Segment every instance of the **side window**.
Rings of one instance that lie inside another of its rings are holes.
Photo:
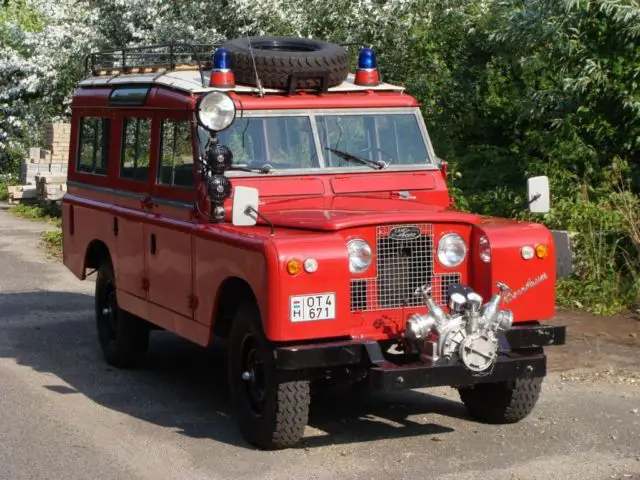
[[[79,134],[79,144],[77,156],[77,164],[76,171],[102,175],[107,175],[109,150],[108,149],[110,120],[102,118],[88,117],[80,117]]]
[[[189,121],[177,120],[163,120],[161,126],[161,141],[160,162],[158,173],[157,183],[165,185],[187,187],[192,187],[194,184],[193,160],[191,131],[191,127]]]
[[[125,118],[123,125],[122,151],[121,155],[120,176],[123,178],[141,181],[145,181],[149,178],[150,157],[151,119],[145,118]]]

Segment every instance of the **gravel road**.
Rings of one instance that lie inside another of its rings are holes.
[[[609,319],[628,323],[628,330],[613,338],[593,332],[573,337],[570,344],[552,355],[552,372],[544,383],[542,398],[531,416],[514,426],[491,426],[471,422],[455,391],[447,388],[371,396],[357,400],[339,398],[313,403],[310,424],[300,448],[276,452],[260,452],[248,446],[241,438],[230,415],[223,353],[215,349],[203,350],[165,333],[156,333],[144,369],[124,373],[107,367],[100,357],[93,325],[92,282],[79,282],[56,260],[47,258],[38,245],[42,224],[18,219],[0,209],[0,480],[39,479],[261,479],[474,479],[640,479],[640,347],[637,340],[638,321]],[[568,314],[564,314],[571,323],[580,324]]]

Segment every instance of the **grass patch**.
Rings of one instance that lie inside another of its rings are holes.
[[[55,229],[42,232],[42,242],[45,247],[50,254],[59,259],[62,255],[62,243],[63,239],[62,232],[61,228],[57,227]]]
[[[35,205],[19,204],[8,211],[14,215],[25,219],[46,222],[55,228],[43,231],[41,235],[43,245],[49,254],[58,259],[62,257],[62,244],[63,238],[61,226],[62,226],[61,209],[56,203],[43,205]]]
[[[57,204],[53,203],[54,204],[38,205],[19,204],[9,210],[14,215],[23,218],[33,220],[41,220],[60,227],[61,217],[61,209]]]

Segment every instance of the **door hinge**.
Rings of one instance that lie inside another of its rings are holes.
[[[150,282],[148,278],[143,278],[142,281],[142,289],[146,291],[148,291],[150,287]]]
[[[198,299],[197,297],[193,295],[189,295],[188,300],[188,305],[191,310],[195,310],[198,306]]]

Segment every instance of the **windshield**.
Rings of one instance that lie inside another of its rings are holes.
[[[430,163],[426,142],[416,113],[382,113],[368,114],[361,112],[353,113],[318,114],[299,116],[248,116],[237,118],[229,128],[218,133],[219,143],[229,146],[234,156],[233,165],[258,169],[268,164],[275,170],[323,168],[363,167],[368,161],[384,163],[389,167],[407,165],[422,165]],[[349,156],[366,160],[359,163]]]
[[[381,161],[393,165],[423,164],[428,161],[426,146],[414,114],[378,114],[374,115],[330,115],[317,117],[317,123],[321,142],[327,167],[336,167],[353,166],[353,164],[328,149],[334,149],[373,161]]]
[[[311,128],[311,121],[309,117],[246,117],[242,119],[236,119],[230,127],[217,135],[220,143],[229,147],[233,153],[234,159],[233,164],[239,166],[246,166],[259,168],[266,164],[270,165],[275,169],[319,168],[320,166]]]

